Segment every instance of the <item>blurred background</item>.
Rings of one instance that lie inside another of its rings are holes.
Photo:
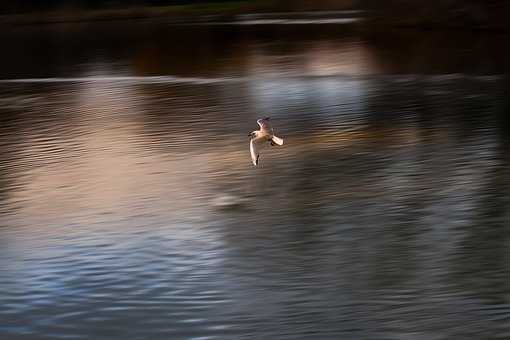
[[[510,339],[509,233],[510,173],[509,1],[455,0],[262,0],[258,1],[166,0],[12,0],[0,4],[0,270],[0,339]],[[251,165],[248,133],[258,128],[255,119],[270,115],[276,134],[285,139],[285,146],[262,150],[259,167]]]

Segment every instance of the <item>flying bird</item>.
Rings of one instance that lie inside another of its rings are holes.
[[[270,117],[267,117],[262,119],[258,119],[257,122],[261,129],[253,131],[248,136],[252,137],[250,141],[250,149],[251,157],[253,165],[257,166],[259,159],[259,150],[268,142],[271,146],[278,145],[283,145],[283,139],[278,137],[273,134],[273,129],[269,123]]]

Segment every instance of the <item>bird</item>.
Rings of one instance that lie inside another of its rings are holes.
[[[272,146],[277,145],[281,146],[284,142],[282,138],[278,137],[273,134],[273,130],[269,122],[270,117],[265,117],[257,120],[257,123],[261,128],[258,130],[253,131],[247,136],[251,136],[250,143],[250,150],[252,162],[254,166],[257,166],[259,162],[259,149],[264,146],[265,143],[268,143]]]

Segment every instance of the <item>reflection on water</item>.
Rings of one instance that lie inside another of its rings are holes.
[[[83,51],[76,48],[76,38],[89,37],[87,31],[72,25],[53,42],[29,47],[20,44],[1,58],[22,58],[9,69],[3,61],[0,71],[3,79],[19,78],[21,83],[0,83],[0,336],[10,339],[25,338],[264,338],[506,338],[510,332],[508,296],[507,235],[510,169],[507,135],[501,124],[508,106],[503,77],[494,70],[451,75],[425,74],[420,62],[414,70],[408,65],[407,74],[395,74],[386,53],[352,32],[342,30],[301,32],[299,41],[288,40],[296,31],[200,28],[201,39],[167,47],[170,28],[159,28],[161,35],[143,43],[144,32],[120,42],[111,31],[97,41],[85,40]],[[279,135],[286,139],[286,146],[263,152],[259,169],[251,165],[246,134],[256,127],[255,120],[262,114],[272,116]],[[48,52],[49,46],[56,46],[50,67],[20,52],[31,47]],[[2,39],[30,41],[29,27],[3,34]],[[494,61],[480,58],[480,65],[497,65]],[[45,77],[43,83],[26,79]],[[445,73],[460,72],[454,67]]]

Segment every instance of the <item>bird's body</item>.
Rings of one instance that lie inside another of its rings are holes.
[[[250,135],[252,138],[250,141],[250,152],[252,161],[255,166],[259,165],[258,164],[259,156],[259,150],[268,142],[271,146],[276,145],[283,145],[283,139],[278,137],[274,136],[272,127],[269,123],[269,117],[257,120],[257,122],[261,129],[253,131]]]

